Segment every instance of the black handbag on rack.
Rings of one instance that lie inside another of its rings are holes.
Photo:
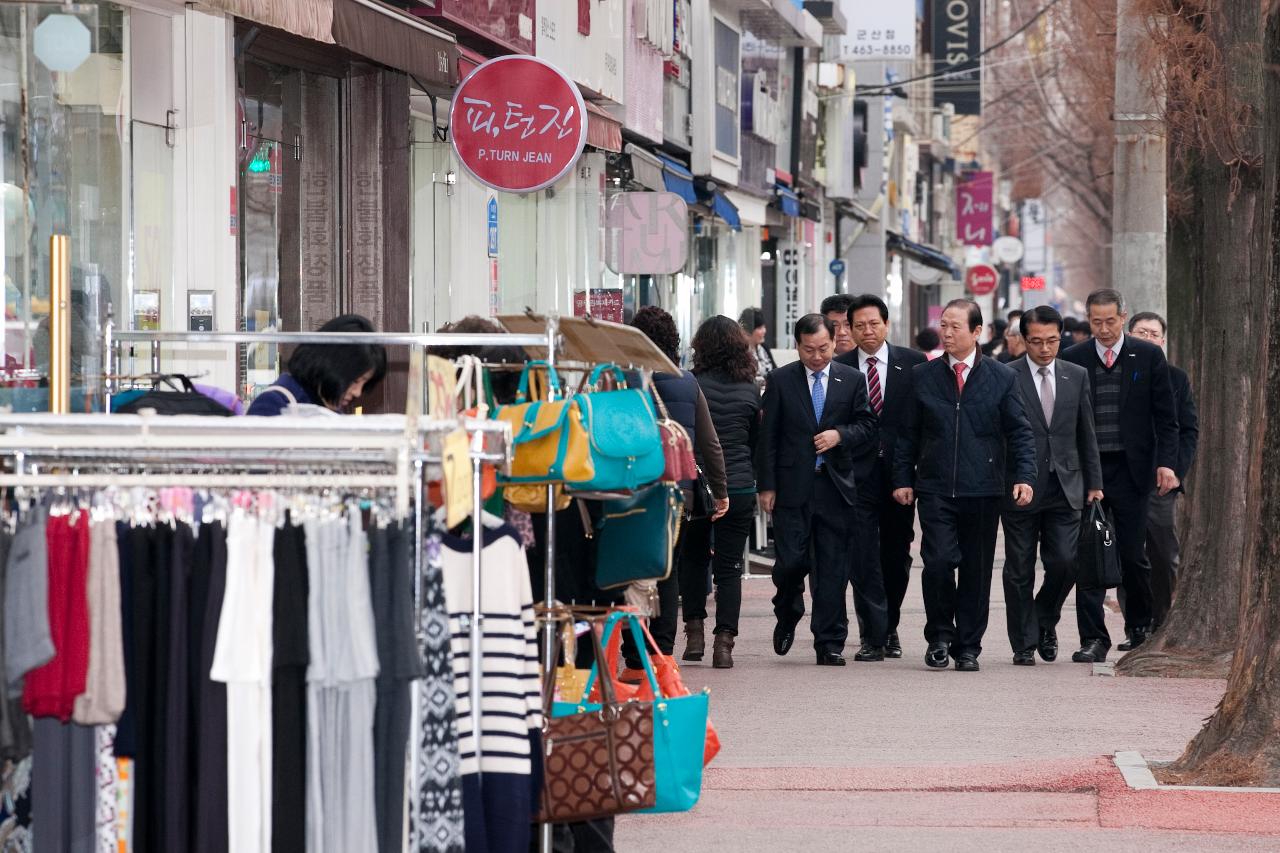
[[[119,406],[114,412],[121,414],[137,414],[146,409],[152,409],[159,415],[171,416],[175,415],[231,417],[234,413],[224,405],[196,390],[188,377],[180,374],[158,377],[153,389]]]

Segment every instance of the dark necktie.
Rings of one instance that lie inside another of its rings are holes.
[[[868,357],[866,361],[868,387],[871,407],[877,416],[881,414],[883,403],[882,391],[877,368],[877,357]]]

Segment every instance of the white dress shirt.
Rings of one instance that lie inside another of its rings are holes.
[[[879,350],[874,355],[869,356],[859,347],[858,352],[859,369],[866,375],[867,371],[867,360],[872,357],[876,358],[877,362],[875,366],[878,376],[882,397],[887,393],[887,369],[890,352],[887,342],[882,344]]]
[[[969,375],[975,364],[977,356],[977,347],[963,360],[958,360],[949,354],[947,356],[948,365],[954,373],[955,365],[962,361],[968,368],[964,371],[963,378],[967,383]]]
[[[823,382],[824,400],[830,389],[830,364],[820,371],[811,371],[806,368],[811,397],[813,393],[813,385],[820,377]]]
[[[1110,348],[1114,355],[1113,365],[1118,362],[1121,350],[1124,343],[1124,336],[1122,335],[1118,341]],[[1108,347],[1103,346],[1095,337],[1095,347],[1099,359],[1105,366],[1106,362],[1106,354]]]
[[[1030,369],[1034,386],[1043,407],[1043,378],[1039,372],[1041,367],[1032,360],[1029,356],[1025,356]],[[1055,402],[1057,398],[1057,361],[1056,359],[1047,366],[1049,369],[1048,378],[1053,391]]]

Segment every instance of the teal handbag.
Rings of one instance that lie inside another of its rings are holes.
[[[614,364],[601,364],[594,369],[588,380],[589,393],[579,393],[573,397],[580,411],[589,440],[594,476],[588,482],[573,482],[570,487],[575,491],[600,492],[633,491],[661,479],[665,471],[665,456],[656,414],[649,394],[642,390],[627,388],[623,371]],[[612,371],[618,383],[619,390],[600,392],[594,391],[605,371]]]
[[[658,699],[653,703],[654,725],[654,758],[657,792],[655,805],[636,813],[670,813],[690,811],[700,799],[709,708],[709,697],[705,692],[692,695]],[[638,615],[616,610],[605,622],[602,644],[607,649],[615,627],[625,620],[629,625],[654,696],[662,697]],[[552,709],[552,717],[559,717],[603,709],[601,704],[555,702]],[[583,696],[589,696],[599,671],[599,661],[592,667]]]
[[[673,554],[680,532],[684,509],[684,498],[681,489],[675,483],[661,482],[631,497],[604,501],[602,514],[595,524],[595,537],[597,541],[597,558],[596,581],[601,590],[622,587],[637,581],[664,580],[670,575],[674,558]]]

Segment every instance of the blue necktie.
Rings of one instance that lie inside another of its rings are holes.
[[[820,424],[822,418],[825,401],[825,390],[823,384],[821,372],[815,372],[813,375],[812,392],[812,401],[816,422]],[[823,464],[823,454],[819,454],[816,459],[815,470],[821,468]]]

